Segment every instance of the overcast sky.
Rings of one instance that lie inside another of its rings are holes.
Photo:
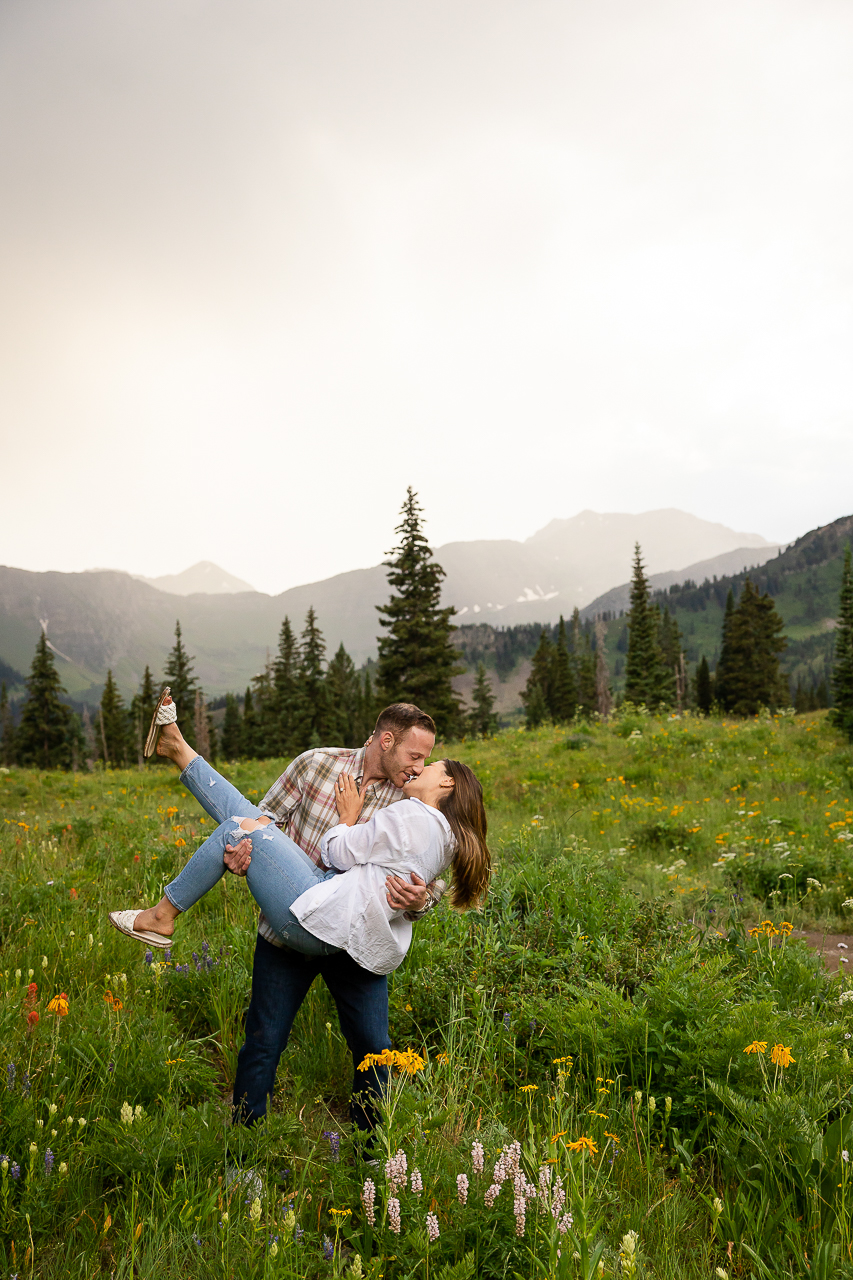
[[[0,414],[3,469],[0,562],[36,570],[110,566],[150,575],[178,571],[204,557],[269,592],[378,561],[389,547],[407,483],[419,489],[432,541],[528,536],[554,516],[674,506],[782,541],[853,510],[853,174],[853,7],[848,0],[419,0],[3,0],[0,18]]]

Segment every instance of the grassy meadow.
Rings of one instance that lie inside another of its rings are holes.
[[[507,732],[446,750],[473,765],[486,787],[496,871],[486,910],[459,917],[443,906],[416,926],[413,950],[390,984],[392,1042],[401,1051],[376,1148],[362,1150],[346,1122],[351,1066],[326,989],[312,988],[281,1064],[273,1113],[251,1132],[229,1125],[229,1091],[249,993],[255,912],[244,882],[229,877],[180,923],[171,954],[152,957],[108,926],[107,910],[152,902],[212,825],[167,767],[78,775],[0,772],[0,1098],[0,1277],[359,1277],[436,1280],[628,1277],[853,1277],[851,1212],[853,977],[829,970],[796,931],[847,932],[853,915],[853,757],[821,713],[732,722],[626,714],[603,725]],[[230,763],[222,770],[252,798],[262,795],[284,761]],[[227,1184],[226,1169],[240,1163],[258,1176]]]

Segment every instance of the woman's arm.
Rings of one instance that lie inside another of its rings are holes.
[[[325,833],[320,846],[321,856],[326,864],[337,870],[345,871],[356,865],[370,862],[391,865],[398,862],[409,853],[412,846],[411,831],[412,819],[418,820],[421,815],[404,812],[412,807],[402,801],[375,814],[368,822],[349,826],[343,821]]]

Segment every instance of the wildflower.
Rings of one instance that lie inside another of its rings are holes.
[[[729,1280],[728,1272],[722,1268],[718,1266],[715,1270],[715,1277],[719,1280]]]
[[[634,1100],[638,1109],[642,1102],[643,1094],[641,1090],[636,1090],[634,1096]]]
[[[251,1221],[256,1224],[259,1222],[261,1215],[261,1203],[260,1198],[255,1197],[252,1202],[249,1212],[249,1216]]]
[[[324,1130],[322,1136],[329,1140],[330,1147],[333,1161],[338,1162],[340,1158],[340,1134],[336,1131]]]
[[[67,993],[61,992],[58,996],[54,997],[48,1004],[48,1011],[52,1012],[61,1017],[67,1016],[69,1009],[69,1003]]]
[[[656,1110],[656,1100],[652,1095],[648,1099],[648,1108],[651,1113],[654,1113]]]
[[[78,1120],[78,1127],[81,1129],[85,1127],[87,1122],[85,1118],[80,1117]]]
[[[45,1171],[46,1175],[50,1175],[54,1164],[55,1158],[53,1151],[48,1147],[45,1152],[44,1160],[45,1166]]]
[[[411,1191],[416,1195],[420,1195],[423,1190],[422,1176],[418,1168],[414,1168],[411,1174],[410,1181]]]
[[[620,1249],[621,1272],[624,1277],[632,1277],[637,1274],[638,1260],[636,1255],[638,1236],[637,1231],[628,1231],[622,1238]]]
[[[395,1234],[399,1235],[401,1231],[400,1203],[397,1197],[393,1196],[388,1199],[387,1205],[389,1224],[390,1230]]]
[[[404,1152],[398,1149],[397,1153],[386,1162],[385,1173],[392,1194],[396,1194],[398,1188],[405,1188],[407,1181],[407,1160]]]
[[[484,1197],[485,1206],[489,1209],[493,1207],[501,1189],[500,1185],[493,1183],[487,1190]]]
[[[566,1144],[569,1150],[576,1152],[586,1152],[592,1156],[598,1154],[598,1149],[594,1141],[587,1136],[583,1136],[574,1142],[570,1142]]]
[[[807,877],[806,882],[807,886],[821,890],[823,887],[821,883],[816,878]]]
[[[39,1021],[41,1016],[35,1010],[31,1010],[27,1016],[27,1024],[28,1030],[32,1030]]]
[[[668,1117],[672,1109],[672,1098],[669,1096],[665,1096],[665,1113]]]
[[[473,1141],[471,1153],[473,1169],[475,1173],[480,1174],[484,1171],[484,1149],[482,1144],[478,1141]]]
[[[841,904],[843,908],[853,909],[853,898],[849,898],[844,900]]]
[[[786,1047],[780,1044],[776,1044],[771,1051],[771,1061],[776,1065],[785,1068],[792,1064],[795,1060],[791,1053],[790,1047]]]
[[[375,1225],[375,1185],[369,1177],[364,1184],[361,1195],[361,1200],[364,1210],[366,1219],[371,1226]]]
[[[426,1225],[429,1242],[434,1243],[439,1237],[439,1226],[437,1216],[433,1213],[428,1213],[426,1217]]]
[[[12,1089],[14,1087],[16,1076],[16,1068],[14,1063],[10,1062],[7,1067],[7,1088]]]
[[[724,1207],[723,1203],[719,1197],[715,1197],[712,1203],[712,1207],[715,1215],[719,1217],[723,1212]]]
[[[20,1164],[13,1162],[11,1165],[10,1171],[11,1175],[14,1180],[19,1180],[20,1176]]]
[[[36,1154],[38,1149],[36,1143],[32,1142],[29,1147],[29,1153],[32,1158]]]
[[[324,1260],[329,1261],[333,1261],[335,1252],[333,1242],[328,1236],[324,1235],[323,1238],[323,1252]]]
[[[841,993],[839,997],[839,1003],[844,1004],[853,1001],[853,989],[848,989]]]
[[[571,1213],[567,1211],[559,1220],[557,1224],[558,1230],[561,1235],[565,1235],[573,1224],[573,1217]]]
[[[535,1084],[528,1084],[520,1087],[520,1092],[530,1093],[538,1090],[538,1086]]]
[[[848,1149],[843,1149],[841,1153],[841,1158],[845,1163],[849,1163],[850,1158]]]
[[[744,1048],[743,1052],[747,1054],[752,1054],[756,1053],[765,1054],[767,1047],[767,1042],[761,1041],[754,1041]]]
[[[551,1061],[555,1065],[564,1065],[570,1067],[573,1063],[573,1059],[570,1055],[565,1057],[557,1058]]]
[[[144,963],[148,966],[153,965],[153,953],[149,948],[144,955]]]
[[[271,1242],[269,1251],[271,1257],[275,1258],[278,1253],[278,1245],[275,1239]]]
[[[128,1102],[124,1101],[120,1110],[120,1118],[122,1123],[127,1126],[131,1125],[133,1123],[134,1117],[133,1109]]]
[[[66,1162],[61,1162],[58,1168],[58,1172],[60,1176],[64,1176],[68,1171],[68,1166]]]
[[[468,1177],[463,1173],[459,1173],[456,1179],[458,1200],[460,1204],[465,1205],[467,1202],[469,1186]]]
[[[351,1215],[352,1211],[350,1208],[343,1209],[331,1208],[330,1211],[331,1215],[337,1218],[343,1218]]]

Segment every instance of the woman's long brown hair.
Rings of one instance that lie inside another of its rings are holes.
[[[454,779],[454,788],[439,801],[439,808],[449,823],[457,842],[457,847],[453,857],[453,878],[451,901],[453,907],[462,910],[479,905],[487,894],[491,873],[491,858],[487,843],[487,821],[481,784],[468,766],[456,760],[443,759],[447,774]]]

